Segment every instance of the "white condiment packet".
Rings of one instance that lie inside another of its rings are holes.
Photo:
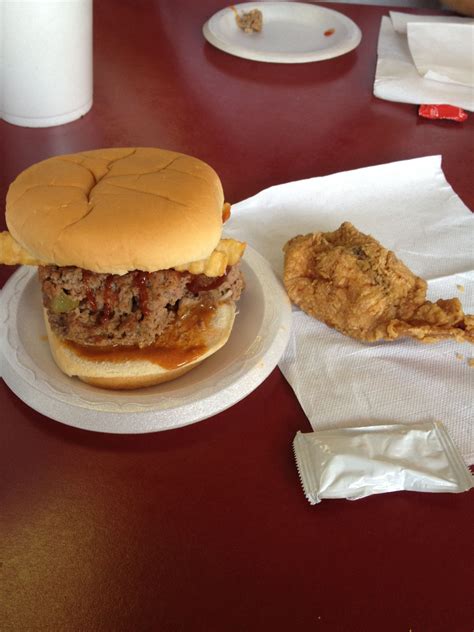
[[[370,495],[395,491],[445,492],[456,493],[466,491],[474,487],[474,479],[443,425],[439,422],[380,425],[352,428],[342,428],[309,433],[297,432],[293,444],[297,467],[305,495],[311,504],[316,504],[325,499],[332,498],[359,499]]]

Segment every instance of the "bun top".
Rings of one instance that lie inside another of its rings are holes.
[[[219,178],[212,168],[198,159],[179,153],[153,148],[110,148],[54,157],[33,165],[20,174],[10,186],[6,201],[6,222],[11,235],[36,259],[61,266],[73,265],[101,273],[123,274],[132,270],[156,271],[207,258],[219,241],[222,229],[223,190]]]

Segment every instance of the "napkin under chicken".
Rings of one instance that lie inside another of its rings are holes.
[[[290,299],[304,311],[344,334],[363,341],[394,340],[407,335],[424,342],[434,342],[442,339],[453,338],[461,342],[474,342],[474,315],[465,315],[458,298],[440,299],[434,303],[426,300],[427,282],[412,273],[391,251],[385,248],[375,239],[358,231],[351,223],[345,222],[336,231],[296,236],[285,244],[284,283]]]

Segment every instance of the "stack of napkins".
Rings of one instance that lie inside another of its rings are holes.
[[[442,171],[440,155],[370,167],[276,186],[236,205],[225,232],[229,235],[246,241],[269,261],[281,279],[283,271],[283,247],[287,240],[298,234],[334,230],[344,221],[351,221],[360,231],[371,234],[394,253],[414,272],[429,281],[428,299],[459,297],[466,313],[474,313],[474,216],[450,187]],[[446,341],[428,345],[407,338],[389,342],[364,343],[345,336],[295,308],[290,342],[279,366],[298,398],[314,430],[367,425],[442,421],[468,464],[474,463],[473,425],[474,421],[474,367],[470,366],[474,353],[474,345]]]
[[[378,56],[374,86],[374,95],[380,98],[400,102],[419,104],[447,104],[474,111],[474,20],[469,18],[446,16],[420,16],[394,12],[390,12],[390,17],[384,16],[381,23],[378,45]]]

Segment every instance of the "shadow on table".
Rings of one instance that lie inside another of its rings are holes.
[[[234,80],[238,80],[244,83],[257,84],[264,86],[284,86],[293,87],[313,86],[319,84],[330,84],[339,80],[351,72],[357,61],[357,49],[335,58],[318,62],[287,64],[260,62],[249,60],[231,55],[222,51],[218,51],[211,44],[203,42],[203,54],[208,64],[220,73]],[[314,72],[308,75],[308,65],[313,66]]]

